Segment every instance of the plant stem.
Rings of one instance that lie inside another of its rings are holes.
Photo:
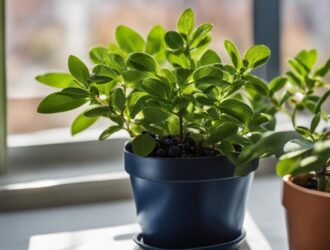
[[[180,142],[184,141],[183,140],[183,113],[180,111],[178,115],[179,117],[179,134]]]
[[[327,169],[325,166],[321,171],[316,173],[317,179],[317,190],[325,192],[324,191],[326,190],[327,182]]]

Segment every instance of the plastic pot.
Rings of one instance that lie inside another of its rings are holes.
[[[243,177],[234,177],[234,167],[226,157],[222,156],[184,159],[178,158],[165,158],[141,157],[124,150],[125,170],[129,173],[131,181],[139,223],[141,227],[144,243],[157,248],[179,249],[200,247],[233,241],[241,235],[248,193],[253,177],[253,173]],[[257,168],[258,160],[252,163]]]

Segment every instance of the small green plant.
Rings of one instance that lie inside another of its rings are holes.
[[[73,122],[71,130],[74,135],[86,129],[102,117],[110,120],[113,124],[101,133],[99,139],[104,140],[118,130],[126,130],[133,139],[133,152],[142,156],[149,156],[158,143],[147,133],[152,133],[158,136],[177,135],[180,142],[188,135],[195,139],[200,145],[205,145],[220,151],[235,163],[240,150],[256,142],[265,131],[273,130],[275,125],[274,115],[276,110],[268,98],[270,91],[265,81],[252,74],[252,70],[264,64],[270,56],[270,51],[265,45],[255,45],[241,55],[233,42],[225,39],[224,46],[230,60],[230,64],[224,63],[220,55],[209,47],[211,40],[210,32],[213,26],[209,23],[204,23],[195,28],[194,12],[188,8],[181,15],[177,23],[177,30],[166,31],[161,25],[154,26],[145,39],[129,27],[119,26],[116,30],[116,44],[112,43],[107,47],[96,47],[90,50],[90,58],[94,64],[91,70],[77,57],[70,56],[68,62],[69,73],[49,73],[35,77],[42,83],[62,89],[46,97],[39,105],[38,113],[51,113],[67,111],[84,105],[87,107]]]
[[[330,85],[325,78],[330,70],[330,58],[317,69],[315,65],[317,60],[317,50],[303,50],[297,54],[294,58],[288,61],[292,69],[283,76],[277,77],[270,82],[269,87],[270,98],[276,109],[283,112],[289,116],[295,131],[291,132],[282,132],[266,134],[258,143],[245,149],[240,156],[240,168],[244,168],[244,163],[263,154],[269,155],[274,154],[280,157],[277,166],[277,171],[278,175],[282,176],[290,174],[294,176],[311,172],[314,172],[316,179],[315,188],[321,191],[330,191],[328,166],[330,165],[330,131],[326,127],[322,130],[316,130],[322,120],[325,127],[329,121],[329,113],[322,106],[330,96]],[[312,115],[312,119],[307,127],[298,124],[297,117],[298,113],[308,113]],[[311,182],[309,186],[313,186]]]

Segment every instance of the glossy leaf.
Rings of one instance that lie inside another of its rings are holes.
[[[102,141],[106,139],[116,132],[117,132],[122,129],[120,126],[112,126],[103,131],[99,137],[99,140]]]
[[[217,143],[237,133],[238,129],[238,128],[235,124],[229,123],[222,123],[221,125],[217,127],[214,131],[212,131],[207,140],[208,143],[211,144]]]
[[[117,42],[120,47],[120,48],[129,53],[136,52],[142,52],[145,44],[143,39],[137,32],[130,28],[126,26],[121,25],[117,27],[116,32],[116,38]]]
[[[154,58],[147,54],[138,52],[130,55],[128,59],[128,65],[137,70],[143,71],[146,72],[152,72],[156,73],[158,66]]]
[[[47,96],[47,97],[42,100],[38,107],[37,112],[47,114],[52,113],[63,112],[71,110],[77,108],[81,106],[87,102],[87,99],[81,98],[77,98],[66,95],[61,94],[57,92]]]
[[[278,91],[282,89],[283,89],[283,88],[287,83],[288,79],[285,77],[280,76],[275,78],[269,83],[268,89],[269,87],[269,92],[270,96],[272,96]]]
[[[121,112],[123,111],[125,107],[126,97],[124,92],[122,88],[117,88],[113,91],[112,96],[112,104],[115,109]]]
[[[316,70],[315,75],[321,77],[323,77],[327,75],[327,74],[330,70],[330,59],[328,59],[325,64],[324,64]]]
[[[75,79],[86,86],[88,86],[88,81],[90,77],[88,68],[87,67],[78,57],[71,55],[68,60],[68,67],[70,72]]]
[[[198,40],[198,38],[203,38],[205,36],[212,30],[213,26],[212,24],[208,23],[204,23],[197,27],[197,28],[194,32],[192,36],[192,40],[195,41],[193,40]]]
[[[168,97],[167,96],[168,88],[165,83],[159,80],[148,78],[146,79],[145,79],[141,82],[141,86],[144,91],[153,96],[164,98]]]
[[[206,65],[210,64],[221,63],[221,59],[219,55],[213,50],[212,49],[208,49],[208,50],[204,52],[200,59],[200,66]]]
[[[244,58],[248,63],[248,68],[253,69],[254,69],[260,66],[266,62],[269,58],[271,53],[268,47],[264,45],[255,45],[247,50],[245,53]]]
[[[225,48],[227,52],[232,63],[236,69],[242,68],[241,67],[242,63],[241,59],[240,54],[234,43],[228,40],[225,40],[224,43]]]
[[[77,87],[79,86],[74,80],[74,79],[71,74],[65,73],[57,73],[53,72],[55,73],[48,73],[41,75],[36,76],[36,80],[46,85],[57,88]]]
[[[188,8],[181,14],[178,21],[177,26],[179,32],[188,36],[192,31],[194,27],[194,14],[192,9],[190,8]]]
[[[94,117],[90,118],[91,117],[85,117],[84,112],[82,113],[76,117],[71,126],[71,134],[74,135],[75,135],[83,131],[93,125],[98,119],[98,117]]]
[[[162,26],[158,25],[157,25],[152,28],[147,37],[146,48],[146,53],[153,55],[165,49],[164,36],[165,38],[165,30]]]
[[[154,138],[147,134],[141,134],[133,139],[132,144],[132,148],[134,153],[136,154],[144,157],[149,155],[154,149],[156,145],[156,142]]]
[[[235,99],[228,99],[223,101],[222,101],[220,105],[220,111],[225,114],[234,118],[243,123],[247,123],[253,116],[253,110],[246,104],[242,102]]]
[[[93,47],[89,52],[89,56],[92,61],[97,64],[101,64],[104,63],[104,57],[108,52],[108,50],[106,48],[102,47]]]
[[[148,107],[143,110],[144,117],[144,121],[150,123],[157,123],[165,121],[171,114],[168,112],[161,109],[157,107]]]
[[[165,34],[165,40],[168,47],[172,49],[184,49],[184,42],[182,37],[178,32],[174,31],[170,31]]]

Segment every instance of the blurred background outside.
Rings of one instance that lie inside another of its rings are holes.
[[[7,26],[8,34],[7,39],[8,97],[9,133],[13,135],[35,132],[53,128],[68,127],[72,121],[72,113],[64,113],[47,116],[36,113],[36,107],[42,97],[51,92],[50,88],[37,83],[33,78],[38,74],[51,69],[63,71],[67,71],[66,61],[69,55],[74,54],[83,59],[86,63],[90,63],[88,56],[89,48],[96,45],[106,46],[110,41],[114,41],[114,31],[117,25],[122,24],[132,27],[145,37],[153,24],[158,23],[164,25],[166,29],[174,29],[178,15],[187,7],[191,7],[195,10],[197,23],[209,21],[214,24],[212,47],[224,57],[223,40],[228,38],[234,41],[242,52],[253,43],[253,23],[252,0],[166,0],[23,0],[7,0]],[[281,68],[282,72],[287,68],[286,60],[304,48],[317,48],[321,62],[325,60],[330,54],[330,0],[287,0],[282,1],[281,16],[282,29],[281,34]]]

